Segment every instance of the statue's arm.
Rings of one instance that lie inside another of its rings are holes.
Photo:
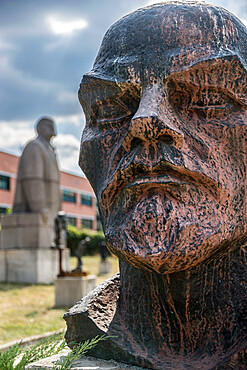
[[[29,178],[31,179],[26,179],[23,184],[23,189],[27,200],[28,206],[31,212],[41,212],[47,208],[46,204],[45,189],[45,185],[43,180],[41,179],[34,179]]]

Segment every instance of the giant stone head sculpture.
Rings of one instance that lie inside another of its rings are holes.
[[[246,284],[247,202],[246,186],[247,164],[247,30],[241,22],[226,10],[206,3],[171,1],[140,9],[116,22],[106,33],[92,70],[84,76],[80,86],[79,98],[86,117],[86,126],[83,132],[79,164],[87,176],[96,194],[108,248],[120,259],[120,278],[115,277],[74,307],[66,316],[68,326],[67,341],[84,341],[86,331],[91,337],[105,333],[114,336],[104,348],[98,346],[93,353],[100,357],[117,359],[128,363],[155,369],[192,369],[246,368],[247,342],[246,312],[247,292]]]
[[[189,268],[204,261],[217,252],[226,249],[246,233],[246,141],[247,137],[246,118],[246,81],[246,29],[236,18],[222,8],[194,3],[169,2],[138,10],[115,23],[106,33],[92,70],[84,76],[80,88],[79,97],[86,116],[86,125],[82,138],[80,164],[92,185],[97,196],[108,248],[120,258],[136,267],[158,272],[162,274]]]

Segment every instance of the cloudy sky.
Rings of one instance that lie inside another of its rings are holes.
[[[78,86],[84,73],[88,72],[91,68],[104,34],[111,24],[123,16],[140,7],[159,2],[147,0],[0,0],[0,149],[19,155],[26,142],[34,136],[34,124],[41,115],[51,115],[56,121],[58,132],[58,136],[53,142],[57,149],[61,169],[80,174],[81,172],[77,164],[81,132],[84,125],[84,116],[77,99]],[[235,14],[247,25],[247,0],[214,0],[214,4],[223,6]]]

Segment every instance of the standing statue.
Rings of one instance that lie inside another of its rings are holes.
[[[37,122],[37,130],[38,136],[33,140],[28,143],[24,149],[19,163],[13,212],[11,215],[5,215],[1,217],[0,263],[3,272],[0,276],[1,281],[31,283],[43,283],[48,284],[53,282],[58,272],[58,256],[60,271],[68,269],[69,253],[67,247],[63,251],[63,264],[61,257],[62,252],[51,248],[54,243],[54,227],[59,228],[59,224],[54,222],[61,207],[61,196],[59,182],[60,175],[54,150],[50,143],[52,137],[55,136],[55,126],[53,120],[44,116]],[[55,244],[64,244],[64,235],[59,234],[55,240]],[[58,219],[62,216],[59,214]]]
[[[38,213],[42,213],[45,220],[50,213],[54,220],[61,205],[59,183],[60,175],[56,157],[54,150],[50,143],[51,138],[56,135],[55,126],[53,120],[44,116],[43,118],[38,121],[36,128],[38,134],[37,138],[29,142],[24,149],[20,160],[18,172],[15,197],[13,209],[13,213],[21,213],[25,212]]]
[[[120,276],[113,277],[86,297],[65,315],[68,327],[66,340],[78,342],[104,333],[115,336],[106,342],[102,342],[89,354],[154,369],[245,369],[247,365],[247,286],[246,282],[247,204],[246,178],[247,174],[247,29],[237,18],[224,9],[203,2],[171,1],[140,9],[116,22],[106,33],[92,70],[83,77],[79,92],[79,98],[86,117],[86,126],[83,132],[80,157],[80,166],[88,178],[96,194],[107,245],[111,252],[120,258]]]

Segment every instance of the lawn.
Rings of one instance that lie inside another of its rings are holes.
[[[45,333],[45,332],[57,330],[66,326],[62,317],[67,309],[54,309],[55,294],[53,285],[39,285],[17,284],[0,283],[0,344],[30,336]],[[100,259],[100,256],[85,256],[83,259],[84,270],[96,275],[98,275],[98,271]],[[97,285],[118,271],[118,259],[110,256],[109,260],[111,264],[111,273],[106,275],[97,276]],[[71,257],[71,268],[76,267],[76,258]]]

